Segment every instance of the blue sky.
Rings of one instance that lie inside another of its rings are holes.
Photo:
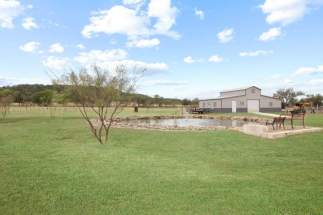
[[[149,71],[140,81],[137,91],[150,95],[158,94],[165,97],[192,98],[201,98],[216,97],[220,90],[252,85],[256,85],[269,95],[279,88],[293,87],[311,93],[323,93],[323,0],[227,0],[223,1],[163,0],[103,0],[81,1],[51,0],[0,0],[0,85],[24,83],[50,83],[50,74],[61,74],[72,68],[86,67],[95,64],[111,70],[117,64],[124,64],[130,68],[145,68]]]

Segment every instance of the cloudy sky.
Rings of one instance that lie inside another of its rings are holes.
[[[0,85],[27,83],[50,83],[51,75],[65,72],[72,68],[86,67],[94,64],[110,69],[119,64],[123,64],[131,68],[147,68],[147,74],[139,81],[138,92],[153,95],[158,94],[165,97],[198,98],[217,97],[219,90],[252,85],[256,85],[269,95],[279,88],[291,87],[311,93],[318,92],[323,93],[323,0],[217,0],[107,0],[77,1],[55,0],[0,0]]]

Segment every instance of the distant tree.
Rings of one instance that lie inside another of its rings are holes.
[[[62,91],[60,92],[55,92],[53,97],[53,101],[59,104],[66,104],[70,99],[70,94],[66,91]]]
[[[310,102],[315,106],[322,106],[323,102],[323,96],[321,94],[317,94],[315,95],[306,95],[308,96],[304,99],[306,102]]]
[[[13,101],[13,99],[12,92],[10,90],[6,89],[0,91],[0,108],[1,118],[4,119],[6,118],[7,114],[8,114],[10,109],[10,105]]]
[[[26,95],[21,91],[15,91],[13,95],[14,99],[14,103],[15,102],[19,104],[21,104],[25,102],[26,100]]]
[[[125,66],[118,66],[114,71],[108,71],[95,66],[91,69],[82,69],[78,72],[72,71],[60,79],[57,83],[63,83],[68,86],[73,97],[73,101],[78,104],[79,110],[83,118],[88,124],[93,134],[100,144],[107,144],[109,137],[110,129],[116,116],[121,109],[129,103],[129,94],[134,91],[136,80],[135,76],[131,76]],[[90,117],[94,113],[94,119]]]
[[[186,99],[186,98],[182,100],[182,105],[186,106],[187,105],[191,105],[192,102],[188,99]]]
[[[28,102],[27,103],[33,102],[32,101],[35,94],[45,90],[54,90],[52,85],[47,85],[34,84],[30,85],[19,85],[8,87],[13,93],[14,98],[14,102],[15,102],[20,104]]]
[[[197,106],[199,103],[199,99],[198,98],[194,98],[192,101],[192,105]]]
[[[25,104],[29,104],[37,100],[35,97],[38,97],[38,93],[43,92],[41,91],[49,90],[53,92],[53,96],[52,101],[59,104],[64,104],[70,102],[77,101],[76,93],[71,91],[69,86],[63,85],[48,85],[32,84],[30,85],[19,85],[4,87],[0,87],[0,91],[1,90],[7,89],[11,91],[14,99],[14,103],[19,103],[20,105]],[[174,106],[182,104],[182,100],[178,99],[163,98],[157,95],[155,97],[151,97],[146,95],[132,93],[127,95],[130,100],[134,103],[140,104],[138,105],[148,107],[154,105],[152,104],[156,104],[159,106]],[[43,106],[44,104],[39,103]]]
[[[52,90],[45,90],[38,92],[33,95],[32,101],[37,104],[43,106],[49,106],[52,102],[53,98],[53,94],[54,95]]]
[[[160,96],[156,94],[156,96],[155,94],[153,98],[154,100],[154,104],[157,104],[159,108],[160,106],[161,108],[163,101],[162,103],[163,98]]]
[[[279,98],[281,100],[283,107],[285,107],[289,105],[295,104],[297,101],[297,97],[305,94],[301,91],[296,91],[292,88],[287,88],[289,89],[279,89],[274,95],[274,97]]]
[[[143,107],[149,106],[149,100],[152,99],[148,96],[139,94],[136,95],[136,94],[131,97],[133,97],[132,100],[133,102],[138,104],[140,106],[145,106]]]

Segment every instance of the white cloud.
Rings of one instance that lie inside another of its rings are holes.
[[[50,56],[42,62],[45,67],[52,70],[62,70],[66,69],[70,65],[76,66],[78,65],[86,68],[91,67],[95,65],[108,70],[114,71],[115,67],[120,66],[120,65],[125,66],[130,70],[145,70],[150,72],[155,71],[164,71],[168,69],[167,64],[163,63],[148,63],[146,62],[127,59],[127,52],[121,49],[115,49],[111,50],[92,50],[88,52],[81,52],[71,60],[67,58],[58,57]]]
[[[215,56],[211,56],[209,59],[209,62],[219,63],[223,61],[223,58],[217,55],[213,55]]]
[[[191,64],[197,62],[190,56],[188,56],[184,58],[184,62],[188,64]]]
[[[90,18],[90,23],[83,28],[82,32],[83,36],[90,38],[97,33],[114,34],[123,34],[128,36],[130,40],[137,39],[140,37],[145,37],[155,35],[166,35],[174,38],[178,38],[179,34],[171,30],[176,21],[177,8],[171,6],[171,0],[150,0],[147,11],[138,9],[132,9],[121,5],[117,5],[107,10],[102,10],[94,13]]]
[[[118,65],[124,65],[128,67],[129,68],[145,69],[148,71],[164,71],[168,70],[168,65],[165,63],[160,63],[162,62],[156,63],[149,63],[141,61],[131,60],[122,60],[124,61],[119,61],[113,62],[111,63]]]
[[[124,66],[128,68],[128,70],[145,70],[149,72],[160,71],[164,71],[168,70],[168,65],[164,63],[149,63],[141,61],[131,60],[118,60],[114,61],[96,61],[95,64],[87,65],[83,65],[86,66],[91,66],[96,65],[102,68],[104,68],[113,71],[115,67],[120,66]]]
[[[62,70],[66,69],[66,68],[68,65],[68,59],[64,58],[61,58],[53,56],[50,56],[42,62],[45,67],[51,70]]]
[[[93,50],[88,52],[84,52],[78,53],[80,54],[73,59],[83,66],[87,67],[91,66],[96,65],[100,67],[112,70],[117,66],[119,65],[123,65],[127,67],[131,70],[132,69],[145,69],[149,71],[163,71],[168,69],[168,68],[167,64],[163,63],[148,63],[141,61],[132,60],[126,59],[127,55],[127,52],[121,49],[116,49],[112,50],[104,50],[106,51],[98,50]]]
[[[109,10],[105,10],[97,12],[90,18],[90,24],[84,27],[82,31],[83,36],[90,38],[93,34],[97,33],[116,34],[125,34],[129,36],[133,36],[148,35],[150,30],[147,27],[149,21],[148,18],[142,15],[138,15],[136,11],[122,6],[114,6]]]
[[[86,48],[83,44],[79,44],[75,46],[77,47],[77,48],[81,50],[87,49]]]
[[[279,24],[286,25],[294,22],[300,19],[305,15],[309,8],[308,8],[313,1],[314,0],[266,0],[263,5],[260,6],[263,12],[267,15],[266,19],[267,23],[272,24]]]
[[[148,80],[143,83],[143,85],[148,86],[182,86],[190,84],[186,81],[180,81],[164,80]]]
[[[225,29],[217,34],[218,38],[221,43],[226,43],[230,42],[233,38],[234,30],[233,28],[229,28]]]
[[[195,15],[199,17],[200,20],[204,20],[205,16],[204,12],[201,10],[196,8],[195,11]]]
[[[271,25],[277,24],[275,25],[285,26],[289,24],[293,23],[301,19],[308,13],[309,13],[311,9],[319,6],[323,4],[323,0],[266,0],[260,7],[264,14],[266,14],[266,22]],[[272,28],[267,32],[263,33],[258,39],[264,41],[272,40],[281,35],[281,29],[276,27],[277,28]]]
[[[154,29],[155,33],[167,35],[172,37],[177,38],[179,37],[178,33],[171,31],[170,31],[173,25],[175,24],[176,20],[177,9],[176,7],[172,7],[171,2],[171,0],[151,0],[148,7],[148,16],[151,17],[156,18],[158,19],[156,23],[154,25]]]
[[[39,27],[35,21],[33,17],[26,17],[28,18],[24,18],[22,22],[23,29],[24,27],[27,30],[35,29],[39,28]]]
[[[4,78],[0,77],[0,87],[8,86],[12,85],[11,81],[9,80],[7,79],[9,78]]]
[[[106,62],[121,60],[125,59],[127,56],[127,52],[121,49],[116,49],[112,50],[104,50],[106,51],[98,50],[92,50],[88,52],[83,52],[79,53],[79,55],[75,57],[75,60],[83,65],[87,65],[100,64]]]
[[[315,72],[316,70],[316,68],[312,67],[302,67],[298,69],[297,69],[295,73],[295,75],[300,75],[311,74]]]
[[[133,5],[138,4],[144,1],[142,0],[123,0],[123,4],[126,5]]]
[[[304,75],[318,73],[323,73],[323,65],[320,65],[316,67],[302,67],[296,70],[295,75]]]
[[[309,81],[309,84],[312,85],[317,85],[322,86],[323,84],[323,79],[313,79]]]
[[[262,33],[259,38],[260,41],[268,41],[273,40],[280,36],[281,36],[282,33],[280,28],[271,28],[266,32]]]
[[[283,79],[285,80],[281,80],[283,85],[286,86],[286,85],[290,85],[291,86],[296,85],[296,82],[294,80],[290,79]]]
[[[192,57],[192,56],[188,56],[184,58],[183,61],[188,64],[198,63],[202,63],[206,61],[202,58],[198,58],[198,59]]]
[[[22,14],[22,13],[24,9],[20,2],[17,0],[0,0],[0,28],[12,28],[14,27],[14,23],[13,22],[15,18]]]
[[[10,86],[24,84],[50,84],[50,81],[48,80],[43,79],[39,78],[32,78],[10,77],[6,76],[5,78],[0,76],[0,87],[3,86]]]
[[[154,39],[147,39],[133,40],[128,42],[127,45],[130,47],[145,48],[149,48],[157,46],[160,44],[160,40],[156,38],[152,38]]]
[[[32,42],[29,42],[21,46],[20,45],[20,50],[21,50],[25,52],[31,53],[35,53],[35,52],[39,51],[40,43],[35,41],[30,41]]]
[[[240,51],[240,56],[243,57],[254,57],[261,56],[270,55],[274,53],[272,50],[267,51],[265,50],[255,50],[257,51],[241,52]]]
[[[264,89],[270,89],[274,93],[277,89],[284,88],[289,88],[291,87],[304,92],[308,94],[319,93],[323,93],[323,65],[317,65],[319,66],[307,67],[301,67],[295,71],[291,73],[280,74],[272,75],[269,77],[264,77],[260,80],[254,83],[262,86],[263,90],[268,91]]]
[[[59,43],[56,43],[52,44],[49,48],[49,52],[52,53],[63,53],[64,51],[64,47]]]

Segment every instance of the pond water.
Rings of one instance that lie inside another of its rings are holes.
[[[197,128],[215,126],[236,127],[241,127],[248,122],[246,122],[238,120],[232,120],[212,119],[207,119],[185,118],[182,118],[178,119],[151,119],[137,120],[136,123],[140,125],[147,126],[152,126],[173,127],[199,127]]]

